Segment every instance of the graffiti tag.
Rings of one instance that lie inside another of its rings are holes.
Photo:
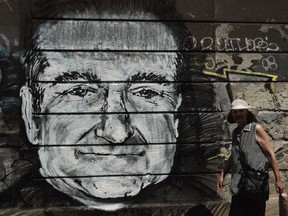
[[[276,62],[275,57],[271,56],[270,56],[266,58],[263,58],[262,61],[262,66],[267,72],[270,68],[271,70],[275,70],[279,67],[278,66]]]
[[[228,52],[235,51],[244,52],[242,51],[251,52],[269,52],[278,51],[280,47],[276,44],[268,41],[268,38],[266,38],[258,37],[254,39],[246,38],[243,39],[239,38],[218,38],[214,39],[211,37],[205,37],[199,40],[197,40],[194,36],[192,39],[193,44],[193,48],[200,46],[201,50],[212,50],[216,49],[218,51],[226,51]]]

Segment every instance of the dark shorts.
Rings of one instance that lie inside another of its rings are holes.
[[[266,203],[266,199],[265,198],[261,199],[251,199],[251,197],[246,197],[248,196],[237,194],[239,195],[236,195],[232,196],[231,206],[230,209],[229,216],[265,216]]]

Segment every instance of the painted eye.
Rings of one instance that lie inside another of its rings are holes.
[[[82,97],[83,97],[89,93],[89,92],[96,93],[98,92],[98,90],[90,87],[84,86],[78,86],[76,87],[71,89],[64,92],[62,92],[66,95],[68,94],[77,96]]]
[[[73,89],[71,91],[67,92],[72,95],[76,95],[82,97],[83,97],[87,94],[88,90],[86,89],[84,89],[80,87]]]
[[[137,96],[139,97],[143,97],[147,99],[151,99],[152,97],[159,96],[159,93],[150,89],[143,89],[136,92],[133,92],[132,94]]]

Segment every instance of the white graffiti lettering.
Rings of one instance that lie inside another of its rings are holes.
[[[235,51],[244,52],[242,51],[251,52],[269,52],[278,51],[280,47],[276,44],[268,41],[268,39],[266,36],[265,38],[259,37],[253,39],[249,38],[218,38],[214,39],[211,37],[205,37],[197,40],[194,36],[192,39],[193,44],[192,49],[199,48],[202,50],[214,50],[214,45],[216,51],[224,51],[231,52]],[[198,41],[199,40],[199,44]]]
[[[262,60],[262,66],[267,72],[270,68],[271,70],[275,70],[279,67],[278,66],[274,57],[272,56],[268,56],[270,57],[264,58]]]
[[[211,37],[207,37],[203,38],[200,42],[201,46],[202,46],[202,50],[211,50],[213,49],[213,45],[214,41]]]

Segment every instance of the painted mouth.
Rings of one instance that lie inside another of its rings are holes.
[[[139,157],[143,157],[145,155],[145,151],[142,151],[138,153],[120,153],[116,154],[110,153],[102,153],[88,152],[84,152],[77,150],[75,150],[74,154],[76,159],[78,159],[82,157],[117,157],[121,158],[135,156]]]

